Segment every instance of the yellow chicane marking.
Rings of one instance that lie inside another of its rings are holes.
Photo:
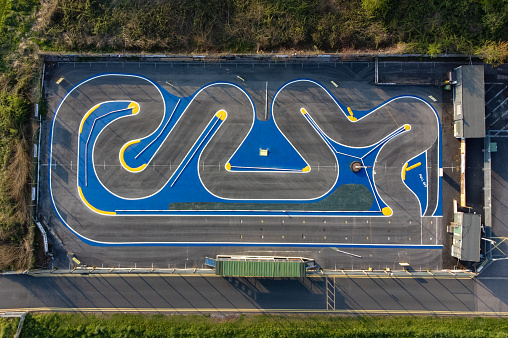
[[[84,123],[91,113],[97,109],[98,107],[99,109],[100,104],[98,104],[95,106],[87,112],[81,122],[79,130],[79,133],[82,133],[82,131]]]
[[[227,116],[227,112],[224,110],[220,110],[216,113],[216,117],[220,119],[221,120],[225,120]]]
[[[121,148],[120,153],[120,158],[122,166],[127,170],[133,172],[138,172],[144,169],[147,165],[146,163],[136,168],[133,168],[127,165],[124,159],[124,153],[127,147],[133,144],[138,143],[141,141],[139,140],[135,140],[127,143]]]
[[[98,213],[108,215],[116,215],[116,212],[111,212],[100,210],[92,206],[85,198],[82,192],[82,191],[81,187],[78,186],[79,193],[82,200],[88,207]]]
[[[132,114],[136,114],[138,113],[140,109],[139,104],[133,101],[134,102],[131,102],[127,108],[130,109],[132,109]]]
[[[418,167],[421,165],[421,162],[419,162],[409,167],[407,167],[406,171],[409,171]]]
[[[409,167],[408,166],[408,162],[406,162],[402,170],[402,179],[405,180],[406,174],[406,172],[416,168],[420,166],[421,164],[421,162],[419,162]]]
[[[347,107],[347,109],[350,115],[348,117],[349,120],[353,122],[358,120],[357,119],[357,118],[353,116],[353,112],[350,107]]]
[[[307,112],[305,108],[301,108],[300,110],[303,115],[307,114]]]

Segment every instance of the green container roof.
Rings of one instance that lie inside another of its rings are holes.
[[[272,261],[249,261],[227,260],[216,260],[216,275],[238,277],[305,277],[306,273],[306,266],[305,262]]]

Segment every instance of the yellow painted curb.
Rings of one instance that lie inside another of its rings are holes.
[[[404,125],[404,127],[405,130],[410,130],[411,128],[412,127],[408,124]]]
[[[139,112],[140,108],[139,104],[133,101],[132,101],[127,108],[128,109],[132,109],[132,114],[137,114]]]
[[[225,120],[227,116],[227,112],[225,110],[221,110],[217,112],[215,116],[221,120]]]
[[[408,167],[408,162],[406,162],[403,167],[402,170],[402,177],[403,181],[405,180],[407,165]]]
[[[306,166],[306,167],[302,169],[302,172],[309,172],[310,170],[310,166]]]
[[[139,140],[135,140],[127,143],[121,148],[120,153],[120,158],[122,166],[127,170],[133,172],[138,172],[144,169],[147,165],[146,163],[136,168],[133,168],[129,166],[125,163],[124,157],[124,153],[127,147],[133,144],[139,143],[141,141]]]
[[[383,215],[387,216],[391,216],[393,212],[391,208],[389,207],[384,207],[382,210]]]
[[[80,188],[78,185],[79,194],[82,200],[89,208],[98,213],[108,215],[116,215],[116,212],[111,212],[100,210],[92,206],[85,198],[82,192],[81,186]]]
[[[232,164],[228,163],[226,165],[226,170],[229,170],[227,171],[231,170],[231,165]]]
[[[79,130],[79,133],[82,133],[83,126],[86,120],[92,112],[99,108],[100,104],[97,104],[97,105],[90,109],[85,115],[81,122]]]
[[[303,115],[307,114],[307,112],[305,108],[301,108],[300,110]]]

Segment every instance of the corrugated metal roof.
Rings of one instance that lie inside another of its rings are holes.
[[[216,275],[224,276],[243,277],[305,277],[306,273],[306,266],[305,262],[275,261],[247,261],[225,260],[216,260]]]
[[[454,229],[452,251],[452,255],[462,260],[477,262],[480,260],[480,247],[481,225],[481,218],[479,214],[464,213],[460,212],[454,214],[454,223],[457,225]]]
[[[456,68],[455,71],[457,78],[457,83],[454,88],[454,117],[456,121],[461,120],[461,130],[455,133],[455,137],[472,138],[481,138],[485,137],[485,100],[484,77],[484,65],[468,65]]]

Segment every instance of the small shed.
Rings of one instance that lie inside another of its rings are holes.
[[[454,222],[452,223],[453,235],[452,249],[451,252],[452,256],[464,261],[480,262],[480,248],[481,226],[481,215],[461,212],[456,212],[454,215]]]
[[[485,100],[484,77],[484,65],[466,65],[456,68],[454,71],[456,81],[452,81],[455,85],[453,91],[454,113],[454,136],[457,138],[481,138],[485,137]]]

